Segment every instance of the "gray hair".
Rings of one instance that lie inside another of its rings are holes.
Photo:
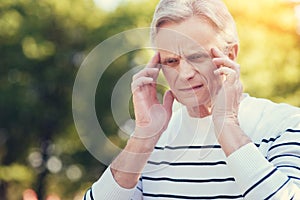
[[[155,38],[159,30],[159,27],[168,22],[179,23],[184,21],[193,16],[197,16],[201,18],[209,21],[216,29],[219,34],[220,39],[227,43],[227,45],[234,44],[238,44],[238,36],[235,23],[233,18],[227,8],[225,4],[220,0],[160,0],[155,10],[153,18],[151,25],[151,31],[150,35],[152,43],[154,43]]]

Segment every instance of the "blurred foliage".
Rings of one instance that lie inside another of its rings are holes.
[[[227,0],[226,2],[236,20],[240,38],[240,49],[239,62],[241,65],[242,75],[245,91],[256,97],[263,97],[268,98],[276,102],[285,102],[296,106],[300,106],[300,38],[297,34],[297,23],[294,11],[293,5],[287,1],[276,1],[270,0],[256,1],[238,2],[231,0]]]
[[[101,174],[105,167],[90,155],[82,144],[76,132],[72,116],[71,98],[73,85],[77,71],[86,55],[97,45],[104,40],[116,34],[129,29],[149,26],[157,0],[127,1],[119,6],[116,10],[109,12],[96,7],[92,0],[0,0],[0,92],[0,199],[21,199],[23,191],[29,188],[33,189],[38,193],[39,199],[45,199],[47,195],[55,194],[64,199],[74,199],[79,198],[84,192]],[[245,91],[254,96],[269,98],[277,102],[286,102],[300,107],[300,54],[299,37],[296,33],[296,20],[294,13],[293,6],[282,1],[266,0],[241,1],[225,0],[237,22],[240,39],[240,47],[239,62],[242,68],[242,75]],[[149,58],[151,52],[136,51],[118,58],[105,73],[98,85],[105,85],[97,91],[96,100],[97,114],[101,125],[112,141],[120,146],[124,145],[124,140],[120,139],[118,127],[115,123],[110,111],[112,89],[114,85],[123,74],[136,65],[145,64]]]

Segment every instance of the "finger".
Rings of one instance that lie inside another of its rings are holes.
[[[167,120],[168,122],[171,118],[172,114],[172,108],[174,100],[174,96],[171,90],[168,90],[164,95],[163,102],[163,106],[166,111],[167,116]],[[167,128],[166,126],[165,128]]]
[[[238,91],[241,95],[243,92],[243,85],[241,81],[238,81]]]
[[[174,100],[175,99],[173,94],[171,90],[169,90],[164,94],[163,103],[163,107],[166,109],[167,113],[172,113],[172,107]]]
[[[234,70],[240,74],[240,65],[233,61],[233,60],[226,58],[215,58],[214,57],[213,62],[218,68],[223,66],[228,67]]]
[[[134,81],[139,78],[144,77],[150,77],[154,79],[155,81],[157,78],[159,73],[159,69],[155,68],[144,68],[144,69],[140,71],[136,74],[133,76],[132,80]]]
[[[156,83],[154,82],[153,78],[149,77],[139,77],[141,78],[137,79],[131,83],[131,89],[133,93],[136,89],[138,89],[143,86],[145,85],[154,84]]]
[[[233,69],[226,67],[221,67],[213,72],[217,75],[223,76],[224,74],[226,78],[225,81],[226,82],[230,84],[234,84],[238,79],[237,73]]]
[[[236,68],[238,64],[233,61],[229,59],[223,58],[213,58],[212,60],[215,65],[220,66],[222,65],[225,66],[232,68]]]
[[[155,54],[150,61],[146,66],[146,68],[160,68],[160,56],[159,52],[156,52]]]
[[[211,51],[213,58],[223,58],[227,57],[223,52],[216,48],[212,48]]]

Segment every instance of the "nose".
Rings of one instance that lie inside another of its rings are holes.
[[[192,65],[188,62],[185,60],[183,58],[180,62],[179,71],[179,77],[184,80],[189,80],[194,78],[196,71],[193,65]]]

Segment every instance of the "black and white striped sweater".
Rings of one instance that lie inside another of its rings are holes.
[[[245,199],[253,200],[270,199],[282,200],[291,199],[300,199],[300,109],[284,104],[276,104],[264,99],[260,99],[247,96],[241,103],[239,111],[239,120],[241,128],[254,142],[240,148],[228,157],[225,156],[215,137],[213,125],[211,117],[199,119],[190,117],[183,106],[174,113],[167,130],[160,139],[147,163],[137,186],[130,190],[122,188],[115,182],[109,169],[102,176],[85,195],[84,199],[107,200],[145,200],[162,199],[166,200],[191,199],[236,199],[240,200]]]

